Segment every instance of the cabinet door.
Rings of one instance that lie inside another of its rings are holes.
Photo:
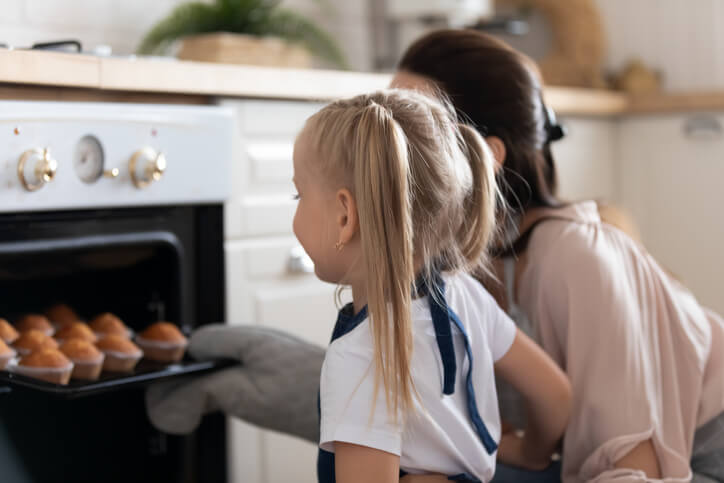
[[[284,237],[227,241],[225,245],[227,292],[227,318],[230,324],[253,323],[280,329],[322,346],[327,346],[336,317],[335,286],[320,282],[312,272],[313,268],[294,238],[290,236]],[[241,483],[272,483],[284,481],[316,483],[316,445],[296,438],[270,431],[262,431],[244,423],[233,422],[231,435],[230,454],[233,481]]]
[[[306,119],[322,107],[321,103],[294,101],[278,101],[224,100],[221,104],[234,110],[237,129],[232,166],[232,194],[225,206],[225,239],[234,239],[263,236],[271,236],[291,233],[291,224],[295,206],[292,197],[294,193],[292,156],[294,142]]]
[[[652,254],[668,269],[678,276],[693,292],[702,303],[724,314],[724,285],[721,278],[724,273],[724,213],[724,191],[721,186],[724,179],[724,115],[688,114],[662,117],[638,117],[622,121],[620,134],[622,163],[621,180],[621,191],[624,204],[632,212],[640,227],[644,243]]]
[[[615,137],[616,133],[614,121],[577,117],[564,118],[562,122],[567,129],[567,134],[562,140],[552,144],[552,151],[557,169],[559,181],[559,195],[564,199],[574,201],[588,199],[602,199],[614,202],[617,198],[616,177]]]

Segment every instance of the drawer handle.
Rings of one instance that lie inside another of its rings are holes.
[[[287,265],[289,272],[293,274],[307,274],[314,273],[314,263],[301,246],[297,245],[291,249]]]
[[[723,133],[722,125],[716,117],[708,115],[700,115],[696,116],[693,116],[687,119],[683,129],[686,136],[691,139],[711,140],[721,138]]]

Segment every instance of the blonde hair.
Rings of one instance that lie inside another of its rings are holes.
[[[375,349],[375,395],[382,380],[388,405],[396,421],[398,412],[411,409],[415,392],[411,371],[412,347],[411,302],[416,266],[429,281],[434,270],[474,270],[485,266],[487,246],[493,234],[498,193],[494,178],[493,155],[476,129],[458,123],[450,104],[412,91],[390,89],[335,102],[325,107],[308,120],[304,130],[317,156],[321,172],[329,179],[349,189],[357,201],[363,262],[367,277],[366,285],[368,308]]]

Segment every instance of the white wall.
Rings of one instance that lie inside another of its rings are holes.
[[[0,0],[0,42],[20,47],[37,42],[71,38],[80,40],[87,51],[99,44],[109,44],[113,49],[114,54],[127,55],[134,52],[144,34],[157,21],[165,16],[172,8],[187,0]],[[372,58],[367,7],[367,0],[347,0],[343,2],[327,0],[328,8],[321,7],[314,0],[284,0],[283,5],[294,9],[310,17],[337,39],[353,68],[359,70],[369,70]]]
[[[637,56],[642,58],[646,64],[662,70],[666,90],[677,91],[724,89],[724,0],[596,0],[602,15],[608,38],[608,67],[618,71],[628,59]]]

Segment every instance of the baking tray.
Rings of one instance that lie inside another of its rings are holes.
[[[0,371],[0,392],[4,386],[12,389],[36,391],[68,399],[83,397],[140,386],[167,379],[194,374],[201,374],[229,367],[233,365],[238,365],[239,361],[231,359],[225,359],[197,361],[187,357],[178,363],[166,364],[143,359],[139,362],[132,372],[121,373],[104,371],[98,380],[92,381],[71,380],[68,385],[59,385],[14,373],[6,371]]]

